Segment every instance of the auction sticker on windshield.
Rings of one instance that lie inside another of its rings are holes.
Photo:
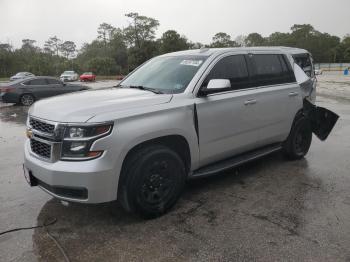
[[[203,61],[201,60],[184,60],[179,64],[184,65],[193,66],[197,67],[201,65]]]

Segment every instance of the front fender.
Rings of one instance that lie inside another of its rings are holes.
[[[186,106],[179,108],[174,108],[166,110],[162,110],[128,118],[117,121],[116,128],[118,140],[118,146],[120,146],[121,151],[118,161],[123,161],[129,151],[136,146],[147,141],[167,136],[177,135],[183,137],[187,142],[190,150],[191,160],[191,169],[197,168],[199,161],[199,153],[198,140],[194,122],[193,119],[193,105],[191,106]]]

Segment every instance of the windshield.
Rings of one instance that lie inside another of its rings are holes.
[[[71,74],[75,74],[74,73],[73,71],[64,71],[63,74],[69,74],[67,75]]]
[[[82,74],[84,75],[92,75],[92,72],[86,72],[84,73]]]
[[[208,57],[202,56],[175,56],[171,57],[167,56],[165,57],[157,57],[151,60],[142,66],[133,73],[125,80],[121,84],[122,87],[139,86],[150,88],[161,91],[163,93],[179,93],[183,92],[201,66]]]

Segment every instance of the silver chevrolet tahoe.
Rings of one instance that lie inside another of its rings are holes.
[[[280,150],[290,159],[300,159],[306,155],[311,144],[312,132],[322,140],[326,139],[338,119],[336,114],[324,108],[315,106],[316,82],[311,55],[305,50],[282,47],[267,47],[263,48],[240,48],[191,50],[167,54],[156,57],[143,64],[122,81],[118,86],[103,90],[85,91],[79,93],[60,96],[36,102],[29,110],[27,124],[27,140],[25,144],[24,174],[31,186],[38,186],[58,199],[83,203],[99,203],[118,200],[126,210],[135,212],[144,217],[156,217],[168,211],[177,201],[187,179],[208,176]]]

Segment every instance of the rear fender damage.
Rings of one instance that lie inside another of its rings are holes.
[[[322,141],[325,141],[331,132],[335,125],[339,117],[337,114],[327,109],[322,107],[318,107],[309,102],[307,99],[304,99],[303,104],[303,112],[311,122],[312,130],[315,135]]]

